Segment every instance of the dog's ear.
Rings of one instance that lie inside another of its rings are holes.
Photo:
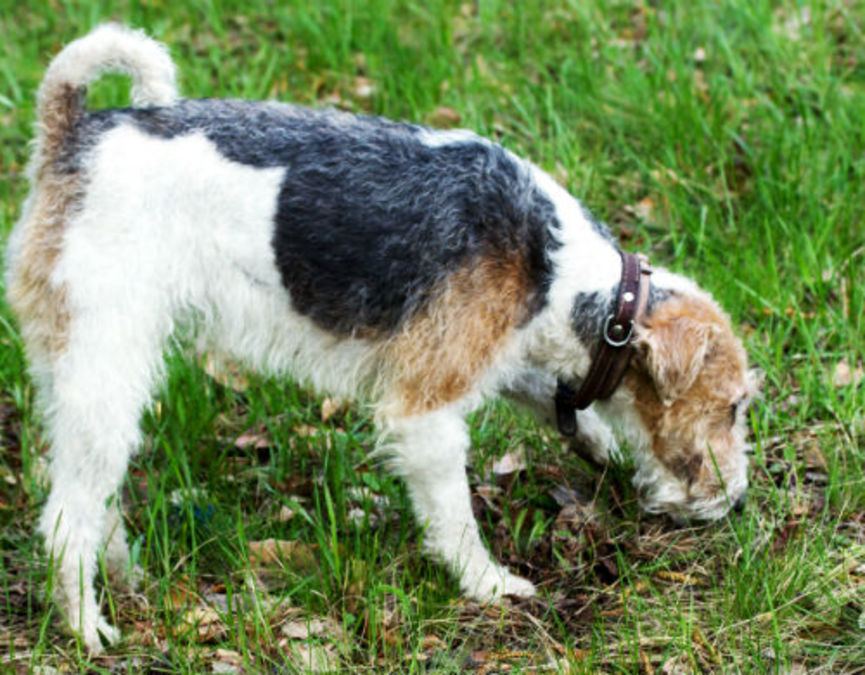
[[[693,385],[711,350],[718,330],[716,325],[699,320],[682,313],[675,313],[659,317],[638,328],[635,342],[639,360],[652,379],[659,397],[664,404],[669,406]]]

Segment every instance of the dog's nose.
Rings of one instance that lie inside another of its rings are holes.
[[[733,509],[735,513],[740,514],[744,511],[746,499],[746,494],[744,493],[733,503]]]

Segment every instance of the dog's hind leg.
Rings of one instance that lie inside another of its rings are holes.
[[[93,584],[96,575],[98,550],[112,529],[123,526],[117,517],[109,515],[107,500],[116,495],[126,470],[128,459],[139,443],[139,415],[149,399],[160,362],[166,321],[160,312],[146,310],[153,305],[126,290],[107,286],[89,290],[87,306],[78,306],[70,319],[67,347],[53,361],[51,394],[46,407],[46,424],[51,447],[50,475],[52,487],[39,524],[54,567],[54,594],[72,629],[81,635],[87,648],[95,652],[101,651],[100,633],[109,643],[118,640],[120,632],[101,616]],[[121,536],[114,532],[108,557],[123,557],[117,548]]]
[[[123,590],[132,592],[137,590],[144,573],[140,567],[132,564],[123,518],[121,504],[121,496],[119,492],[109,499],[104,528],[104,560],[107,574],[114,585]]]
[[[424,528],[424,550],[447,566],[458,579],[463,593],[482,601],[492,601],[504,595],[530,596],[536,591],[530,582],[513,574],[493,560],[483,544],[472,510],[466,468],[466,455],[469,444],[468,430],[461,416],[454,411],[443,409],[434,412],[384,421],[382,426],[391,456],[393,469],[403,477],[407,484],[419,524]]]

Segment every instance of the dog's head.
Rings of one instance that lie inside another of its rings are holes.
[[[733,333],[729,320],[711,298],[695,289],[674,292],[656,305],[638,330],[635,343],[636,353],[630,370],[623,381],[621,396],[632,410],[631,435],[638,467],[634,480],[643,507],[649,512],[665,512],[678,519],[693,518],[709,520],[720,518],[732,507],[742,506],[746,492],[749,447],[746,441],[745,417],[747,408],[759,385],[759,377],[747,368],[747,357],[741,342]]]

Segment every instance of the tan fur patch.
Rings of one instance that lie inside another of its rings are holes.
[[[7,297],[21,324],[22,332],[28,347],[42,354],[55,354],[64,350],[67,341],[69,316],[65,288],[52,284],[51,275],[61,250],[64,225],[80,199],[79,177],[75,176],[58,176],[45,171],[38,181],[30,208],[22,227],[20,250],[14,261]]]
[[[32,354],[56,354],[66,347],[69,315],[65,289],[52,284],[51,276],[62,246],[63,229],[71,213],[82,198],[81,178],[73,174],[59,174],[53,165],[73,124],[82,111],[84,91],[64,82],[53,84],[47,79],[39,93],[37,143],[33,159],[31,202],[21,224],[20,248],[13,263],[7,297],[20,322],[23,336]]]
[[[397,414],[408,415],[434,410],[469,393],[476,384],[479,376],[489,365],[506,340],[527,317],[528,277],[517,255],[510,259],[481,259],[451,275],[426,308],[409,321],[400,333],[391,340],[385,349],[390,395],[396,398]]]
[[[49,172],[51,163],[61,151],[66,138],[77,118],[82,114],[84,106],[84,89],[77,89],[67,82],[55,83],[47,79],[39,93],[38,120],[37,138],[38,138],[37,160],[39,164],[37,176],[40,180]]]
[[[725,455],[737,446],[731,415],[731,405],[748,393],[747,358],[742,345],[733,332],[728,319],[711,300],[689,296],[674,298],[659,305],[647,320],[639,344],[640,352],[623,383],[633,394],[636,408],[652,439],[652,453],[673,473],[686,482],[707,485],[715,482],[715,466],[703,456],[709,446],[723,475],[727,463]],[[675,399],[664,401],[664,391],[676,391]],[[676,390],[675,382],[688,382],[682,390]]]

